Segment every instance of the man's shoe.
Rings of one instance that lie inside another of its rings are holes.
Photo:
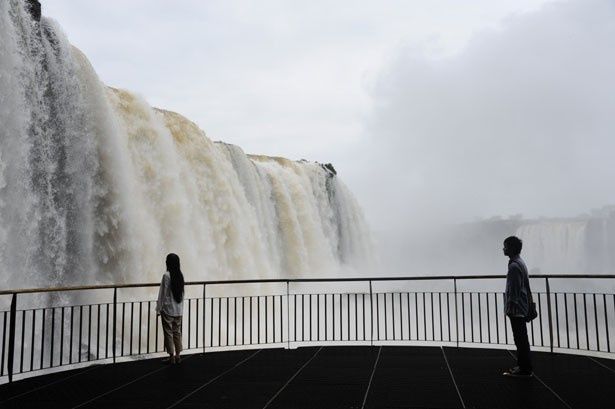
[[[515,367],[510,369],[503,372],[504,377],[505,376],[523,378],[528,378],[533,376],[533,372],[521,370],[518,366]]]

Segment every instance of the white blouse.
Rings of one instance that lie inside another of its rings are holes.
[[[162,312],[170,316],[178,317],[183,315],[183,301],[178,303],[173,297],[171,289],[171,283],[170,274],[167,270],[163,275],[159,291],[157,303],[156,307],[156,311],[159,315]]]

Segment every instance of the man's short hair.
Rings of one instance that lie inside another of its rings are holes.
[[[522,242],[518,237],[514,236],[509,236],[511,237],[507,237],[504,241],[504,244],[509,251],[513,254],[511,255],[519,255],[522,249]]]

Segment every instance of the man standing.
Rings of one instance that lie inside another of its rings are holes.
[[[526,324],[526,318],[528,315],[531,298],[528,273],[526,265],[520,256],[522,245],[522,241],[515,236],[510,236],[504,240],[504,245],[503,249],[504,255],[509,257],[505,296],[505,311],[510,320],[512,330],[517,351],[517,366],[504,372],[503,375],[517,377],[532,377],[532,366],[530,358],[530,349]]]

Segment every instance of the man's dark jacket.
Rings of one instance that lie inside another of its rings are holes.
[[[506,306],[506,315],[516,317],[527,317],[529,306],[531,299],[529,280],[527,268],[523,260],[518,256],[514,256],[509,260],[505,294]]]

